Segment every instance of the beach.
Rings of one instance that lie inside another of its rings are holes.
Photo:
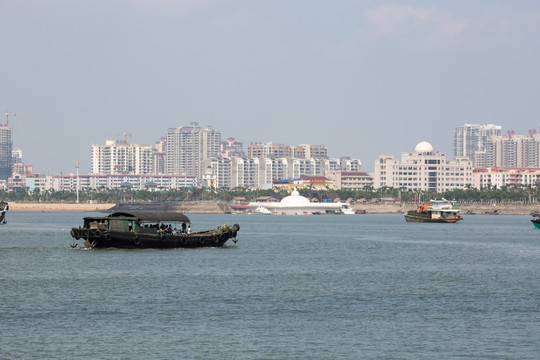
[[[9,211],[23,211],[46,212],[54,212],[58,211],[73,212],[83,212],[104,211],[112,208],[116,204],[89,204],[57,203],[31,203],[13,202],[9,202]]]

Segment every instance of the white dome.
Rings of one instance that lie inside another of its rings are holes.
[[[422,141],[416,145],[415,150],[416,153],[429,153],[433,152],[433,146],[429,143],[425,141]]]
[[[291,194],[291,195],[284,198],[280,201],[281,204],[289,206],[305,206],[310,204],[310,200],[305,197],[301,196],[297,190],[295,189]]]

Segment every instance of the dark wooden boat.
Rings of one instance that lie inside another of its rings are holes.
[[[197,232],[190,232],[190,219],[185,214],[170,212],[117,212],[104,217],[85,217],[83,227],[73,227],[70,233],[75,240],[83,239],[86,248],[105,248],[109,247],[124,248],[186,248],[209,247],[222,247],[227,240],[232,238],[236,244],[237,233],[241,227],[237,224],[232,226],[222,225],[212,230]],[[75,243],[72,247],[78,246]]]
[[[0,225],[2,224],[6,224],[7,222],[5,216],[9,208],[8,202],[0,201]]]

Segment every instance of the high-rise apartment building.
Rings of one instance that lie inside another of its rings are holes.
[[[477,167],[485,168],[500,167],[527,167],[536,168],[540,167],[540,135],[531,130],[528,135],[519,135],[515,134],[511,130],[507,135],[495,136],[490,136],[487,141],[485,151],[476,153],[476,161]]]
[[[105,145],[92,144],[92,174],[108,175],[121,174],[130,174],[141,175],[153,173],[153,153],[151,145],[131,144],[121,143],[115,140],[107,140]]]
[[[0,180],[7,181],[12,175],[12,171],[13,161],[12,152],[13,146],[12,129],[8,125],[7,121],[5,125],[0,124]]]
[[[246,154],[244,154],[243,143],[233,138],[227,138],[227,140],[226,141],[222,141],[221,146],[221,156],[224,157],[242,157]]]
[[[270,142],[266,144],[252,144],[248,145],[248,157],[253,158],[293,158],[293,150],[292,146]]]
[[[190,126],[168,129],[167,134],[166,169],[167,174],[192,175],[196,176],[201,180],[203,173],[202,169],[204,160],[214,157],[219,157],[221,149],[221,133],[208,126],[204,130],[199,127],[198,123],[194,122]]]
[[[166,174],[166,139],[167,138],[163,137],[154,144],[153,153],[153,169],[152,174]]]
[[[328,157],[327,150],[327,145],[318,145],[300,144],[300,145],[293,147],[293,156],[296,158],[306,158],[325,159]]]
[[[498,125],[488,124],[489,125],[469,124],[464,124],[455,128],[454,137],[454,157],[463,157],[465,156],[470,158],[475,166],[483,166],[480,164],[476,164],[476,153],[486,151],[486,145],[490,136],[498,136],[502,135],[502,127]]]
[[[261,161],[259,158],[233,157],[231,160],[231,187],[259,188],[260,184],[259,180],[260,172],[260,165]]]

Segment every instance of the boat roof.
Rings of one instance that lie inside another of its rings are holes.
[[[139,211],[131,211],[129,212],[116,212],[109,215],[105,218],[118,218],[123,217],[136,218],[141,221],[148,222],[185,222],[190,223],[189,218],[185,215],[181,213],[175,212],[167,212],[153,211],[149,212]],[[94,220],[105,219],[103,218],[89,217],[84,219]]]
[[[134,211],[129,213],[125,212],[119,212],[113,213],[108,217],[135,217],[142,221],[155,222],[169,221],[174,222],[186,222],[190,223],[189,218],[185,215],[181,213],[175,212],[158,212],[160,211],[152,212],[144,212]]]

